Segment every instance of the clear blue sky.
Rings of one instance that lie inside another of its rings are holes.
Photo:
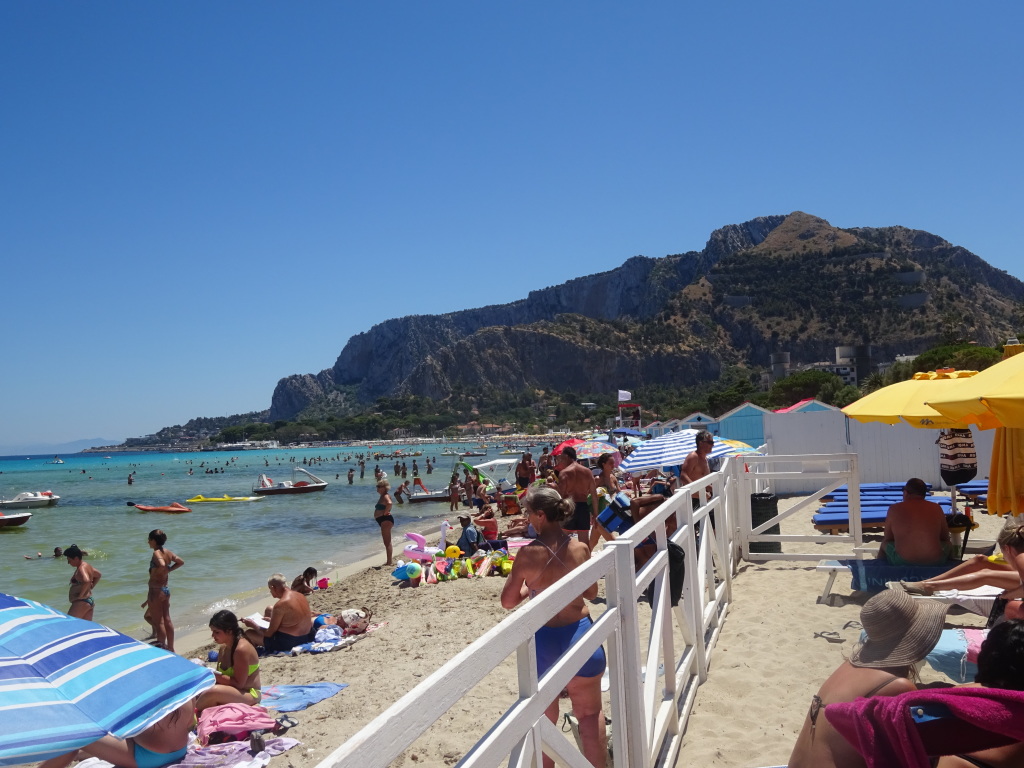
[[[266,408],[279,378],[330,367],[348,338],[391,316],[444,312],[523,298],[529,291],[616,266],[635,254],[658,256],[702,248],[712,229],[763,215],[805,210],[841,227],[901,225],[931,231],[1020,277],[1024,58],[1018,38],[1024,16],[1020,4],[906,3],[453,2],[329,3],[233,2],[37,2],[0,3],[0,226],[3,332],[0,446],[144,434],[185,420]]]

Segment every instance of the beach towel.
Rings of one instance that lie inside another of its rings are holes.
[[[198,738],[201,745],[248,737],[250,731],[274,729],[275,719],[269,715],[264,707],[235,703],[229,703],[204,709],[199,715],[197,729]],[[227,738],[218,738],[223,733]]]
[[[172,764],[167,768],[261,768],[269,764],[272,757],[279,755],[301,743],[293,738],[283,737],[265,739],[265,748],[255,756],[251,755],[249,742],[232,742],[199,748],[194,742],[190,747],[184,759],[178,763]],[[92,757],[78,763],[77,768],[115,768],[112,764],[98,758]]]
[[[937,671],[945,675],[955,682],[963,684],[973,682],[977,673],[977,660],[981,644],[987,635],[987,630],[959,628],[955,629],[943,630],[937,644],[926,658],[927,663]]]
[[[265,686],[261,688],[262,698],[261,703],[268,707],[283,712],[290,712],[304,710],[309,706],[335,695],[349,685],[329,682],[302,685],[281,685]]]
[[[929,755],[963,754],[1024,741],[1024,692],[1000,689],[967,687],[911,691],[896,696],[861,698],[853,702],[830,703],[824,711],[828,720],[864,757],[868,768],[930,768]]]
[[[974,479],[977,474],[977,461],[975,443],[970,429],[950,429],[942,431],[938,439],[940,472],[943,482],[950,486],[966,483]]]

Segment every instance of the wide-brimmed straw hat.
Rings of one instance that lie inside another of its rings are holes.
[[[866,640],[855,648],[850,658],[850,664],[859,667],[879,668],[905,666],[923,660],[935,646],[940,637],[949,605],[936,601],[916,600],[903,590],[888,589],[868,600],[861,610],[861,623],[867,636]]]

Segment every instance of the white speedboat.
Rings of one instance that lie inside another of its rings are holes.
[[[427,488],[423,483],[420,478],[416,477],[413,483],[413,493],[407,497],[411,503],[416,503],[428,501],[449,501],[450,496],[447,487],[443,487],[432,491]]]
[[[11,499],[0,499],[0,509],[22,509],[39,508],[57,505],[60,498],[50,490],[39,492],[23,492],[19,493]]]
[[[291,481],[276,482],[265,473],[260,474],[257,481],[252,490],[254,495],[264,495],[299,494],[326,490],[328,483],[324,481],[301,467],[294,467]]]

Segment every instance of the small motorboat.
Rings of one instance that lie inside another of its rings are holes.
[[[450,497],[447,487],[432,491],[425,486],[418,476],[413,482],[413,492],[408,496],[408,500],[412,503],[431,501],[448,501]]]
[[[154,506],[142,505],[131,502],[128,502],[128,506],[132,506],[143,512],[155,512],[175,514],[192,512],[192,509],[177,502],[164,506]]]
[[[0,528],[19,526],[24,524],[32,517],[32,513],[26,512],[21,513],[7,514],[0,513]]]
[[[254,496],[234,497],[226,495],[219,497],[206,497],[202,495],[198,495],[194,497],[187,499],[185,503],[222,503],[245,502],[256,502],[261,501],[266,497],[262,496]]]
[[[306,493],[326,490],[328,483],[317,477],[301,467],[294,467],[292,481],[276,482],[264,473],[260,474],[256,483],[253,487],[252,492],[257,495],[273,495]]]
[[[47,507],[56,505],[60,498],[50,490],[39,492],[21,492],[11,499],[0,499],[0,509],[26,509]]]

